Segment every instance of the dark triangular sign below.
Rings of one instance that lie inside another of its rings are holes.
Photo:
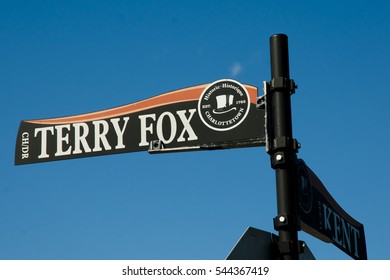
[[[276,248],[276,243],[278,240],[278,236],[269,232],[268,232],[251,227],[248,228],[239,240],[235,246],[229,254],[226,259],[229,260],[272,260],[279,259],[278,254]],[[314,260],[315,258],[310,250],[305,243],[303,254],[302,252],[299,256],[299,260]]]

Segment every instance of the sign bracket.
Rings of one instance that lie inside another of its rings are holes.
[[[162,140],[155,140],[151,141],[149,147],[148,152],[151,154],[165,153],[172,152],[194,151],[201,150],[213,150],[230,149],[234,148],[253,147],[259,146],[264,144],[265,140],[264,138],[253,138],[249,139],[246,139],[233,141],[221,142],[209,143],[196,146],[189,146],[172,148],[168,147],[164,144]]]

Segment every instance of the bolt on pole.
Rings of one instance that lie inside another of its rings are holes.
[[[270,155],[272,168],[275,170],[276,180],[277,204],[278,216],[274,218],[274,227],[279,233],[278,249],[280,258],[288,260],[299,259],[300,245],[298,238],[299,220],[297,214],[297,194],[294,174],[296,158],[296,154],[299,145],[293,137],[292,130],[291,105],[290,95],[293,93],[296,86],[293,80],[290,80],[288,46],[288,37],[283,34],[277,34],[270,37],[271,76],[271,80],[269,84],[270,92],[269,104],[267,106],[270,120],[269,135],[270,146],[268,152]]]

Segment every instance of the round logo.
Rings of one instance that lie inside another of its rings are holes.
[[[198,103],[198,110],[200,118],[205,125],[214,130],[219,131],[226,131],[235,128],[243,122],[249,112],[250,106],[249,94],[243,85],[236,81],[228,79],[218,80],[207,87],[203,92]]]
[[[301,160],[299,160],[297,164],[297,169],[298,189],[299,205],[302,211],[307,214],[311,212],[313,203],[313,192],[312,187],[307,169],[305,163]]]

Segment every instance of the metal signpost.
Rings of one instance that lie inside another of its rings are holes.
[[[271,81],[264,83],[264,95],[259,98],[257,88],[231,79],[226,79],[165,93],[145,100],[115,108],[92,113],[49,119],[21,121],[17,137],[15,153],[15,164],[18,165],[130,152],[145,151],[156,153],[264,146],[271,159],[271,166],[275,171],[278,214],[274,219],[274,228],[279,232],[279,236],[250,227],[246,232],[226,259],[315,259],[304,242],[298,240],[298,232],[301,228],[305,231],[326,242],[330,242],[355,259],[367,259],[364,230],[363,226],[351,217],[334,201],[321,182],[302,160],[298,160],[296,155],[300,145],[293,137],[292,128],[290,95],[295,92],[296,84],[290,79],[287,36],[281,33],[270,37]]]
[[[294,91],[296,86],[293,80],[290,81],[288,47],[288,40],[285,34],[273,35],[270,39],[271,75],[271,81],[266,85],[267,95],[266,101],[267,113],[267,128],[268,138],[267,151],[271,158],[271,167],[275,170],[276,178],[277,203],[278,215],[274,219],[274,226],[279,232],[278,248],[283,259],[298,259],[302,248],[302,244],[298,240],[299,223],[297,213],[297,196],[294,181],[294,166],[296,159],[296,153],[298,149],[298,144],[292,135],[291,105],[290,96]]]

